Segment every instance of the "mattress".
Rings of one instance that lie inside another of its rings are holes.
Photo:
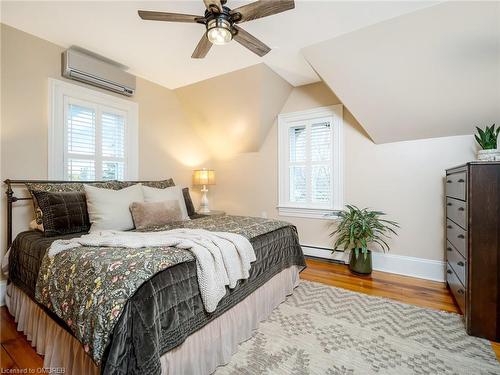
[[[259,231],[251,230],[262,224],[263,219],[230,217],[225,218],[210,217],[193,220],[184,226],[214,230],[238,232],[242,226],[255,250],[257,259],[252,266],[249,278],[227,293],[218,306],[216,311],[209,314],[204,310],[197,282],[195,261],[188,261],[163,270],[144,283],[128,301],[114,329],[102,361],[101,370],[107,374],[118,374],[161,373],[160,356],[181,344],[186,338],[234,306],[281,271],[291,266],[305,267],[305,263],[295,227],[289,224],[263,234]],[[35,231],[28,231],[18,234],[12,246],[9,261],[9,276],[13,283],[33,299],[41,262],[49,246],[56,239],[78,236],[82,234],[45,238],[42,233]],[[57,322],[66,329],[64,322]]]

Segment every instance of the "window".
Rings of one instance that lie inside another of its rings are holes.
[[[49,83],[51,100],[49,126],[49,179],[56,179],[90,181],[94,180],[129,179],[137,179],[137,104],[130,101],[62,81],[51,79]]]
[[[342,141],[342,105],[318,108],[311,110],[280,115],[278,120],[279,142],[279,215],[321,218],[335,210],[342,209],[343,205],[342,189],[343,185],[343,175],[342,168],[343,164]]]

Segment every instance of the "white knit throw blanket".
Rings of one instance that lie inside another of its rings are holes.
[[[148,247],[175,247],[189,250],[196,259],[198,282],[203,303],[207,312],[213,312],[226,292],[226,285],[234,289],[239,279],[248,279],[252,261],[256,260],[254,249],[247,238],[237,234],[225,232],[213,232],[201,229],[188,229],[183,228],[166,231],[152,232],[141,232],[103,231],[93,232],[84,236],[67,240],[55,240],[49,249],[48,256],[54,256],[60,252],[81,246],[137,248]]]

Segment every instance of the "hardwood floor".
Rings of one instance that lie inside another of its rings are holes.
[[[445,283],[437,282],[382,272],[375,271],[369,276],[362,276],[354,275],[348,270],[347,266],[308,258],[307,262],[308,268],[301,273],[301,278],[306,280],[318,282],[333,286],[342,288],[365,294],[388,298],[401,302],[456,313],[460,313],[459,309]],[[494,352],[500,362],[500,343],[491,342]]]
[[[458,308],[444,283],[435,282],[381,272],[374,271],[372,275],[362,277],[353,275],[346,266],[312,259],[307,259],[308,268],[302,272],[301,278],[358,292],[392,299],[405,303],[452,312],[459,312]],[[5,307],[0,307],[0,332],[1,352],[0,361],[2,369],[27,369],[27,373],[37,373],[43,364],[43,358],[36,353],[24,335],[16,330],[16,324]],[[500,343],[492,343],[493,348],[500,361]],[[29,372],[30,368],[35,372]]]
[[[402,302],[451,312],[459,313],[459,310],[450,293],[444,283],[436,282],[382,272],[375,271],[369,276],[360,276],[354,275],[348,270],[347,266],[318,260],[308,259],[307,262],[308,267],[301,274],[301,278],[366,294],[371,295],[389,298]]]

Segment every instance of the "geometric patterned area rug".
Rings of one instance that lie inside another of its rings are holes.
[[[317,283],[302,280],[292,296],[275,309],[269,319],[261,323],[254,336],[239,346],[238,351],[227,365],[218,368],[215,375],[236,374],[260,375],[265,374],[325,374],[329,375],[366,374],[417,374],[421,375],[436,374],[500,374],[500,366],[488,341],[467,335],[461,315],[401,303],[383,298],[370,296]]]

